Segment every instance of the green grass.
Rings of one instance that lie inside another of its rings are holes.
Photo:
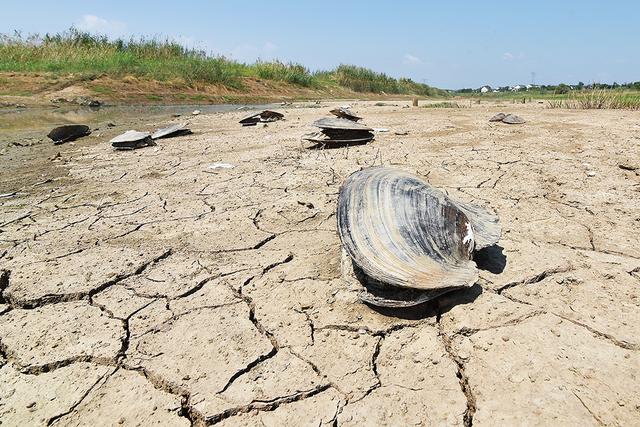
[[[416,95],[427,96],[448,96],[447,92],[439,89],[433,88],[425,84],[414,82],[413,80],[405,78],[395,79],[383,73],[379,73],[366,68],[344,64],[337,67],[335,70],[316,73],[316,77],[322,80],[334,83],[335,85],[345,87],[357,92]]]
[[[596,89],[598,90],[571,92],[566,97],[559,99],[553,99],[548,101],[548,108],[554,108],[581,109],[619,109],[640,110],[640,92],[632,91],[625,91],[605,89]]]
[[[461,105],[456,102],[437,102],[439,103],[434,103],[426,104],[421,107],[425,108],[465,108],[467,107]]]
[[[113,94],[115,90],[111,88],[106,86],[100,85],[94,85],[91,88],[95,93],[100,94]]]
[[[118,77],[128,75],[163,81],[183,81],[185,85],[218,84],[237,89],[243,89],[243,79],[250,78],[283,82],[301,87],[324,88],[340,86],[357,92],[435,96],[446,96],[447,92],[405,78],[397,79],[365,68],[349,65],[341,65],[334,70],[311,73],[304,65],[274,61],[245,64],[198,50],[187,48],[169,39],[145,38],[112,40],[104,36],[88,34],[72,28],[64,33],[41,36],[37,35],[23,36],[18,33],[11,35],[0,35],[0,72],[47,72],[57,74],[76,74],[78,79],[91,80],[103,75]]]
[[[265,62],[259,61],[249,67],[249,70],[254,71],[256,76],[262,79],[282,81],[300,86],[309,87],[315,84],[314,78],[307,68],[299,64],[291,63],[286,64],[276,60],[271,62]]]

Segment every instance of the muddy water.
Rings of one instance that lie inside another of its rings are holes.
[[[242,110],[249,111],[268,108],[272,109],[279,108],[280,104],[260,105],[173,105],[151,106],[109,106],[98,108],[81,107],[39,108],[0,108],[0,193],[17,191],[35,183],[53,179],[65,174],[65,168],[53,167],[53,160],[69,151],[73,151],[84,147],[106,142],[112,137],[129,129],[144,131],[152,131],[164,122],[175,121],[177,115],[186,120],[191,119],[193,110],[200,110],[202,114],[211,113],[221,113]],[[46,136],[51,129],[62,124],[86,124],[93,130],[91,135],[73,142],[55,146]]]

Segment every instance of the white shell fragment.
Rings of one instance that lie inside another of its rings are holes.
[[[474,250],[495,244],[499,239],[501,231],[497,216],[478,206],[456,201],[414,175],[398,169],[381,167],[373,167],[356,172],[349,176],[340,189],[337,212],[338,230],[344,248],[352,260],[354,271],[367,290],[359,296],[366,302],[377,306],[402,307],[415,305],[452,290],[473,285],[478,280],[478,269],[471,259]]]
[[[215,163],[210,165],[209,165],[208,169],[214,170],[217,169],[231,169],[235,167],[234,165],[227,163]]]

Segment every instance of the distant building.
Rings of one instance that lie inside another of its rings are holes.
[[[489,86],[484,86],[480,88],[480,93],[486,93],[490,91],[491,91],[491,87]]]

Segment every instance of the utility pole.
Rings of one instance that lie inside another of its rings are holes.
[[[535,82],[536,72],[531,72],[531,82],[532,86],[535,86]]]

